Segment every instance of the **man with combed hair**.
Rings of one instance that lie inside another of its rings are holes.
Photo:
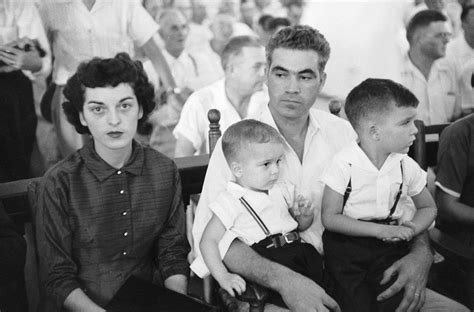
[[[305,241],[311,243],[322,255],[323,249],[321,237],[323,230],[320,213],[323,187],[321,176],[332,158],[341,148],[355,139],[355,134],[348,122],[325,112],[311,109],[323,86],[326,79],[325,66],[329,58],[330,50],[328,42],[318,31],[308,26],[292,26],[281,29],[270,41],[266,50],[267,62],[266,76],[270,102],[258,112],[249,117],[267,123],[277,129],[285,139],[284,154],[285,161],[280,167],[280,178],[296,185],[297,191],[314,203],[314,220],[312,225],[300,235]],[[221,255],[225,264],[230,271],[278,292],[291,311],[340,311],[337,304],[325,291],[321,286],[299,274],[269,260],[262,258],[245,245],[237,240],[230,232],[226,232],[219,245]],[[433,259],[427,235],[424,233],[414,238],[409,254],[397,261],[384,272],[384,280],[388,280],[390,276],[396,276],[395,281],[388,289],[378,296],[378,300],[383,300],[402,290],[404,294],[398,311],[406,311],[427,310],[435,306],[440,311],[467,311],[454,302],[430,290],[425,289],[429,269]],[[231,176],[231,172],[224,158],[221,145],[219,141],[210,160],[193,228],[194,243],[197,251],[203,230],[211,216],[209,205],[226,185]],[[207,275],[199,256],[192,265],[192,269],[201,276]]]
[[[443,58],[446,54],[446,48],[451,34],[448,29],[447,18],[441,12],[433,10],[424,10],[417,13],[410,21],[407,27],[407,39],[409,43],[409,49],[408,53],[405,57],[401,70],[401,83],[416,95],[419,101],[418,111],[419,119],[423,120],[426,125],[445,123],[456,120],[461,114],[459,91],[454,69]]]
[[[209,125],[207,114],[210,109],[216,108],[221,112],[220,127],[222,133],[231,125],[258,110],[268,102],[267,92],[262,91],[264,76],[265,52],[263,47],[256,38],[245,36],[239,36],[231,39],[224,48],[222,55],[222,65],[225,70],[225,77],[210,85],[193,93],[184,105],[179,122],[173,132],[177,140],[175,151],[175,156],[177,157],[208,153],[209,149],[208,135]]]

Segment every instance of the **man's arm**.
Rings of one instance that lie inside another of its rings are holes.
[[[182,274],[178,274],[170,276],[165,280],[164,281],[164,286],[168,289],[175,291],[182,294],[187,294],[187,291],[188,277]]]
[[[100,307],[96,304],[79,288],[77,288],[70,293],[66,298],[64,303],[64,307],[69,311],[74,312],[81,312],[85,311],[90,312],[103,312],[107,311]]]
[[[404,293],[403,299],[396,311],[397,312],[407,311],[408,312],[417,311],[422,307],[425,300],[425,289],[430,268],[433,261],[433,256],[429,241],[428,233],[425,231],[413,239],[410,253],[397,261],[385,271],[381,284],[389,282],[393,276],[397,275],[396,281],[376,298],[380,301],[389,298],[403,289]]]
[[[191,141],[190,141],[182,135],[178,134],[175,149],[175,157],[179,157],[192,156],[196,151]]]
[[[340,311],[339,307],[335,301],[318,285],[314,282],[301,274],[295,272],[284,266],[264,258],[259,255],[248,246],[238,240],[234,240],[224,258],[224,262],[229,270],[261,285],[273,289],[279,293],[291,311],[329,311]]]
[[[469,206],[460,202],[458,197],[449,194],[444,191],[439,187],[437,187],[435,195],[437,204],[438,204],[439,214],[442,219],[455,223],[462,224],[468,226],[472,226],[474,223],[474,207]]]

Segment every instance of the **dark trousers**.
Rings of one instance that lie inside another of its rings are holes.
[[[0,182],[4,182],[27,178],[29,177],[29,170],[30,160],[35,140],[35,136],[37,121],[33,97],[32,85],[30,80],[20,71],[16,71],[9,73],[1,73],[0,76],[0,174]]]
[[[305,276],[311,279],[320,285],[322,285],[323,279],[323,261],[321,256],[314,247],[310,244],[299,242],[293,242],[293,243],[285,245],[279,248],[267,248],[256,243],[250,247],[263,257],[292,269],[292,270]],[[271,291],[268,301],[279,306],[286,307],[280,295],[276,292]]]
[[[386,243],[376,238],[364,237],[354,237],[332,232],[326,230],[323,234],[323,244],[325,252],[325,268],[331,279],[330,285],[326,285],[326,290],[339,304],[343,312],[368,312],[395,311],[403,297],[403,290],[388,299],[380,302],[376,301],[376,297],[393,283],[396,277],[384,285],[380,285],[384,271],[396,261],[406,255],[408,251],[408,242]]]

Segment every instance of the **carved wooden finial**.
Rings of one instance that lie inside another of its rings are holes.
[[[208,112],[208,119],[210,123],[209,126],[209,152],[211,155],[214,149],[214,148],[217,141],[221,135],[219,120],[220,122],[220,115],[221,117],[219,110],[215,109],[210,109]]]

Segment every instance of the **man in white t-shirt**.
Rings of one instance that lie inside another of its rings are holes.
[[[193,93],[188,99],[183,108],[180,119],[173,132],[177,140],[175,151],[175,157],[190,156],[194,154],[203,154],[208,153],[209,145],[208,138],[209,122],[207,116],[209,110],[214,108],[219,110],[221,114],[220,127],[222,133],[232,124],[250,115],[268,103],[267,93],[262,90],[264,76],[265,54],[263,47],[256,38],[247,36],[239,36],[231,39],[224,48],[222,56],[222,64],[225,71],[225,78],[218,81]]]

